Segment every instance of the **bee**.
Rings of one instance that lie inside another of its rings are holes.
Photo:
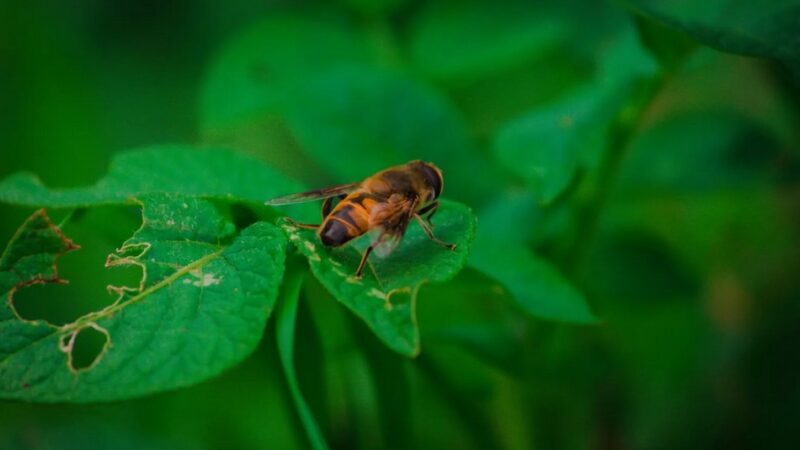
[[[303,228],[316,230],[323,245],[330,247],[338,247],[368,232],[372,235],[371,242],[362,255],[355,277],[360,279],[369,255],[374,251],[380,257],[388,256],[401,241],[411,220],[415,219],[433,242],[452,251],[457,245],[444,242],[435,237],[431,220],[439,207],[439,199],[443,186],[442,171],[432,163],[417,160],[380,171],[360,182],[346,184],[290,195],[267,201],[266,205],[275,206],[324,199],[321,209],[322,220],[321,224],[307,224],[288,219],[293,225]],[[340,201],[334,206],[332,201],[336,198]]]

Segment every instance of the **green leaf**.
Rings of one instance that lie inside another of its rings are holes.
[[[337,64],[367,60],[368,51],[362,40],[348,29],[345,22],[326,17],[282,15],[263,19],[235,37],[223,47],[219,56],[213,63],[203,84],[200,104],[201,130],[206,132],[277,111],[287,94],[286,87],[299,83],[313,74]]]
[[[780,178],[774,168],[779,167],[782,159],[786,157],[780,146],[765,133],[765,129],[740,115],[728,112],[697,111],[671,115],[641,133],[631,146],[625,166],[619,176],[619,196],[628,199],[641,199],[658,195],[665,197],[673,195],[689,196],[708,192],[729,190],[733,191],[779,183]]]
[[[350,66],[330,70],[305,86],[287,107],[287,117],[291,128],[304,150],[342,182],[357,181],[389,166],[415,159],[429,160],[440,166],[445,174],[447,195],[473,204],[489,200],[490,192],[496,181],[502,179],[491,163],[474,145],[464,124],[455,110],[442,95],[409,77],[369,67]]]
[[[474,78],[511,68],[536,58],[556,47],[564,40],[565,34],[564,24],[526,2],[504,2],[501,7],[490,1],[468,1],[464,2],[429,2],[413,24],[411,40],[411,54],[414,64],[429,77],[440,80]]]
[[[294,366],[294,342],[295,326],[299,296],[305,274],[301,272],[289,271],[281,292],[281,300],[277,307],[276,330],[278,351],[293,401],[312,448],[316,450],[323,450],[328,448],[321,431],[300,389]]]
[[[26,206],[68,208],[129,203],[134,197],[152,193],[170,193],[261,204],[268,199],[302,189],[299,184],[271,169],[256,159],[227,149],[203,149],[182,145],[162,145],[153,147],[121,153],[112,162],[108,174],[92,186],[54,190],[46,187],[34,174],[20,173],[12,175],[0,182],[0,202]]]
[[[355,10],[367,15],[387,15],[395,11],[404,6],[407,2],[407,0],[343,0],[348,6]]]
[[[590,88],[581,91],[568,98],[546,108],[541,109],[513,121],[500,130],[494,142],[494,150],[500,162],[528,181],[538,201],[542,203],[548,203],[555,199],[569,184],[579,165],[582,153],[587,146],[602,146],[604,134],[608,125],[609,117],[599,117],[600,92]]]
[[[651,0],[626,0],[625,3],[635,12],[671,28],[682,30],[700,42],[721,51],[753,56],[769,58],[795,64],[800,63],[800,43],[797,39],[800,16],[800,0],[775,0],[768,2],[734,1],[713,0],[701,2],[684,0],[666,2]]]
[[[522,244],[482,237],[476,240],[469,262],[470,266],[498,280],[512,295],[517,304],[525,311],[537,317],[567,322],[584,323],[593,323],[597,320],[590,310],[583,295],[550,264],[536,256]]]
[[[240,232],[207,201],[172,195],[141,196],[143,226],[114,253],[107,258],[106,267],[128,266],[141,268],[142,278],[137,286],[108,287],[109,293],[117,297],[112,304],[60,327],[43,321],[27,321],[18,316],[13,308],[13,293],[29,284],[62,282],[57,273],[58,256],[76,247],[50,221],[43,210],[37,211],[17,232],[0,260],[0,291],[10,300],[0,305],[0,397],[41,401],[71,401],[80,402],[128,398],[189,385],[216,375],[242,360],[257,344],[274,303],[283,272],[286,243],[283,233],[268,223],[258,222]],[[78,370],[72,366],[72,348],[79,333],[90,328],[105,335],[106,343],[92,365]]]
[[[697,47],[696,42],[685,34],[672,28],[666,27],[658,23],[639,16],[635,21],[640,38],[642,43],[653,56],[657,58],[662,68],[666,71],[672,71],[678,68],[692,51]]]
[[[475,219],[470,209],[463,205],[444,200],[434,219],[436,237],[445,241],[457,244],[456,250],[452,251],[443,248],[431,241],[417,224],[412,223],[398,248],[389,256],[383,259],[371,255],[361,280],[357,280],[354,275],[361,257],[361,251],[353,245],[332,249],[322,246],[314,231],[300,229],[287,223],[282,225],[297,249],[306,256],[313,273],[333,296],[363,320],[386,345],[397,352],[413,357],[419,353],[419,335],[415,313],[415,304],[419,288],[426,282],[442,282],[450,279],[464,266],[475,231]]]
[[[570,184],[578,168],[594,165],[605,147],[607,136],[613,122],[638,89],[640,81],[654,72],[655,64],[639,45],[631,29],[620,36],[612,47],[602,58],[603,64],[599,66],[594,80],[566,97],[550,105],[530,112],[510,122],[499,131],[493,143],[494,154],[505,167],[527,180],[540,203],[550,203]]]

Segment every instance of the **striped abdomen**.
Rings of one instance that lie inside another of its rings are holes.
[[[357,190],[349,195],[338,204],[325,219],[319,230],[320,239],[325,246],[339,246],[367,232],[370,228],[369,218],[371,209],[379,202],[378,197],[362,190]]]

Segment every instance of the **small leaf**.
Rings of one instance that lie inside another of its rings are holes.
[[[668,27],[684,31],[700,42],[721,51],[780,60],[792,64],[800,64],[800,43],[797,38],[800,15],[800,2],[796,0],[775,0],[768,2],[760,2],[711,0],[702,2],[688,0],[667,2],[651,0],[626,0],[625,2],[633,11]]]
[[[310,17],[287,15],[281,15],[261,20],[228,42],[214,62],[203,84],[200,109],[201,115],[201,129],[205,132],[224,127],[278,110],[286,95],[286,87],[300,82],[311,74],[337,64],[367,60],[368,52],[364,43],[346,27],[344,21],[333,20],[329,17]]]
[[[455,110],[442,95],[409,77],[369,67],[351,66],[336,68],[324,73],[304,87],[287,107],[287,117],[290,127],[304,150],[324,167],[332,172],[340,182],[357,181],[389,166],[404,163],[413,159],[421,159],[437,163],[444,171],[448,196],[474,204],[489,200],[489,193],[498,180],[503,181],[496,168],[474,145],[467,129]]]
[[[294,341],[295,325],[299,296],[305,274],[301,272],[289,271],[284,282],[281,293],[281,300],[278,305],[276,323],[277,344],[280,357],[291,395],[301,421],[311,445],[314,450],[323,450],[328,448],[321,431],[300,389],[294,365]]]
[[[143,226],[121,247],[107,258],[106,267],[135,266],[142,270],[139,286],[109,286],[109,292],[118,298],[110,305],[60,327],[41,321],[25,321],[16,314],[12,306],[15,291],[33,283],[60,282],[56,266],[59,256],[75,247],[49,220],[42,209],[36,213],[20,228],[0,260],[0,291],[10,300],[0,305],[0,397],[41,401],[90,401],[122,399],[189,385],[216,375],[242,360],[257,344],[274,303],[283,270],[286,241],[279,229],[265,222],[258,222],[236,234],[234,226],[207,201],[172,195],[142,196]],[[71,358],[75,338],[89,327],[106,335],[106,345],[90,366],[84,369],[74,369]]]
[[[568,322],[585,323],[595,323],[596,319],[590,310],[582,294],[553,267],[545,261],[537,257],[523,245],[504,241],[494,241],[488,238],[479,238],[475,243],[469,262],[470,266],[475,268],[499,281],[510,291],[518,305],[527,312],[537,317]]]
[[[181,145],[162,145],[149,148],[121,153],[112,162],[108,174],[92,186],[54,190],[47,188],[34,174],[22,173],[12,175],[0,182],[0,202],[37,207],[69,208],[128,203],[135,197],[152,193],[171,193],[261,204],[267,199],[301,188],[299,184],[271,169],[256,159],[227,149],[202,149]]]
[[[565,30],[563,24],[526,2],[504,2],[501,7],[490,1],[469,1],[465,2],[428,2],[412,27],[411,52],[414,63],[428,76],[435,79],[458,79],[478,77],[507,69],[531,60],[556,47],[564,40]]]
[[[415,304],[419,287],[426,282],[442,282],[450,279],[463,267],[475,232],[475,219],[468,207],[445,200],[433,220],[436,236],[443,241],[457,244],[457,248],[453,251],[440,247],[428,238],[417,224],[412,223],[398,248],[384,260],[372,254],[364,271],[362,280],[357,280],[354,275],[362,254],[354,245],[331,249],[323,247],[314,231],[300,229],[289,224],[282,225],[290,240],[308,259],[312,272],[332,295],[363,320],[387,346],[400,353],[413,357],[419,353],[419,335],[415,314]]]

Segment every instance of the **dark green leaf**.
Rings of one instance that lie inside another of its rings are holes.
[[[594,323],[596,319],[590,310],[582,294],[553,267],[548,263],[536,256],[522,244],[497,240],[482,236],[475,242],[469,265],[496,279],[510,292],[517,303],[523,310],[537,317],[568,322],[585,323]]]
[[[666,26],[684,31],[702,43],[722,51],[746,55],[770,58],[794,64],[800,63],[800,43],[797,38],[800,18],[800,2],[796,0],[774,0],[766,2],[712,0],[701,2],[690,0],[671,1],[667,2],[651,0],[625,0],[630,8],[639,13]]]
[[[765,131],[752,122],[736,114],[702,111],[674,115],[646,130],[632,143],[624,169],[620,176],[619,193],[629,198],[680,193],[689,194],[750,187],[778,181],[772,172],[779,166],[784,155],[774,141],[765,136]]]
[[[41,321],[28,321],[18,317],[13,308],[13,292],[32,283],[61,283],[56,266],[59,256],[75,247],[49,220],[42,209],[36,213],[20,228],[0,260],[0,292],[11,300],[0,305],[0,397],[44,401],[74,401],[79,402],[127,398],[192,384],[216,375],[242,360],[257,344],[275,300],[283,272],[286,241],[279,229],[267,223],[258,222],[237,234],[234,227],[207,201],[172,195],[142,196],[143,226],[106,260],[106,267],[128,266],[141,268],[142,278],[137,286],[109,287],[109,293],[117,297],[112,304],[60,327]],[[90,327],[106,336],[106,344],[89,367],[77,370],[72,364],[72,351],[77,335]]]
[[[475,232],[475,219],[469,208],[457,203],[445,201],[434,219],[436,237],[458,245],[457,250],[451,251],[443,248],[430,241],[418,225],[412,223],[398,248],[388,257],[381,259],[375,255],[371,256],[365,269],[362,280],[357,280],[354,275],[362,253],[354,245],[331,249],[322,246],[315,232],[301,229],[289,224],[283,224],[291,242],[307,257],[312,271],[330,293],[362,319],[385,344],[395,351],[410,356],[415,356],[419,351],[419,335],[415,314],[415,304],[419,288],[426,282],[442,282],[450,279],[463,267]]]
[[[652,72],[655,67],[651,59],[639,46],[635,36],[631,31],[622,35],[603,58],[594,81],[554,104],[533,111],[511,122],[499,131],[494,142],[494,151],[497,157],[506,167],[529,181],[534,193],[541,203],[550,203],[570,184],[578,168],[593,165],[605,147],[608,131],[613,121],[635,92],[641,77]]]
[[[412,27],[411,52],[415,65],[431,78],[444,79],[473,78],[507,69],[537,58],[563,41],[565,32],[563,24],[527,2],[504,2],[501,6],[489,1],[470,1],[466,2],[429,2]]]
[[[202,149],[181,145],[164,145],[122,153],[114,159],[107,174],[95,184],[87,187],[50,190],[34,174],[22,173],[13,175],[0,182],[0,202],[37,207],[69,208],[128,203],[135,197],[151,193],[170,193],[260,204],[271,198],[302,189],[299,184],[273,170],[254,158],[227,149]]]
[[[406,4],[408,0],[342,0],[353,9],[368,15],[386,15],[400,8]]]
[[[341,183],[360,180],[386,167],[416,159],[428,160],[440,166],[445,174],[447,196],[473,203],[488,200],[490,191],[500,176],[484,155],[476,149],[464,124],[452,106],[437,92],[408,77],[373,68],[352,66],[334,69],[325,73],[307,85],[287,107],[289,123],[303,149],[324,167],[333,172]]]
[[[278,111],[278,106],[287,99],[287,87],[295,84],[328,67],[343,63],[366,60],[368,52],[362,40],[347,28],[344,22],[327,17],[318,17],[283,15],[262,20],[232,39],[222,50],[219,57],[215,60],[203,85],[200,108],[201,116],[201,129],[206,132]]]
[[[642,44],[649,50],[651,54],[657,58],[664,70],[669,71],[675,70],[696,47],[695,41],[683,33],[672,28],[666,27],[656,22],[639,17],[636,17],[636,24]]]

